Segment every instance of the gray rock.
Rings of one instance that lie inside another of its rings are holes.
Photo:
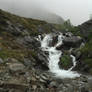
[[[72,36],[70,37],[65,37],[63,41],[64,45],[68,47],[76,47],[80,46],[81,42],[82,42],[82,38],[79,36]]]
[[[18,38],[17,41],[18,43],[23,45],[24,46],[28,47],[29,48],[36,49],[34,48],[39,48],[41,44],[39,44],[41,43],[34,38],[36,37],[26,36],[22,38]]]
[[[78,60],[79,60],[82,54],[80,51],[76,50],[72,50],[71,54],[75,56],[77,61]]]
[[[18,62],[17,61],[16,59],[15,61],[7,63],[7,65],[10,71],[13,72],[24,71],[25,67],[22,63]]]
[[[0,58],[0,64],[4,63],[3,59]]]
[[[57,88],[58,87],[58,83],[56,81],[52,81],[49,85],[49,87],[54,88],[52,87]]]
[[[28,67],[32,67],[32,61],[27,58],[24,58],[24,65]]]
[[[91,91],[92,89],[92,76],[89,76],[88,79],[88,85]]]
[[[89,90],[85,87],[81,87],[80,90],[80,92],[89,92]]]
[[[48,62],[49,62],[47,58],[47,55],[45,54],[46,53],[40,50],[38,51],[37,60],[37,66],[40,65],[43,70],[48,70],[49,69],[48,66]]]

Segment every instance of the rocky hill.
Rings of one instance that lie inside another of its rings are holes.
[[[76,92],[74,91],[81,92],[91,92],[92,90],[92,75],[91,77],[92,71],[92,39],[91,35],[92,31],[91,29],[92,25],[92,21],[91,20],[83,24],[78,27],[73,27],[73,26],[68,30],[66,30],[68,26],[53,24],[51,24],[44,21],[36,20],[28,18],[20,17],[1,10],[0,11],[0,92],[50,92]],[[76,57],[77,63],[76,67],[72,68],[82,74],[79,78],[71,79],[59,79],[52,76],[54,76],[50,71],[49,73],[48,60],[48,52],[45,51],[45,52],[41,50],[41,44],[38,39],[37,41],[38,35],[42,37],[39,39],[43,39],[46,34],[48,34],[49,33],[51,34],[53,39],[49,45],[50,46],[54,46],[57,42],[57,38],[60,33],[62,33],[65,37],[63,41],[63,46],[59,45],[56,49],[61,51],[65,54],[60,58],[59,66],[64,69],[66,69],[66,70],[72,66],[72,61],[69,55],[72,54]],[[70,27],[69,25],[68,28]]]

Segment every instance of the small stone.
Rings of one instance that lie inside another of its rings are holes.
[[[58,86],[57,82],[56,81],[52,81],[49,86],[52,87],[57,88]]]
[[[12,63],[14,64],[9,64],[9,69],[14,72],[21,71],[23,71],[25,67],[23,64],[19,63]]]
[[[0,57],[0,64],[4,63],[4,62]]]
[[[37,85],[34,85],[32,87],[35,91],[37,87]]]

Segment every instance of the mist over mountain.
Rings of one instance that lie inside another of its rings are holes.
[[[72,23],[72,24],[77,25],[78,25],[88,20],[89,19],[89,15],[92,14],[92,0],[0,0],[0,8],[10,12],[15,13],[18,15],[24,16],[25,14],[25,17],[31,17],[35,18],[36,16],[38,19],[40,14],[41,16],[40,15],[41,19],[44,15],[44,17],[47,16],[47,13],[44,12],[46,12],[55,13],[55,14],[60,16],[63,17],[64,20],[70,19]]]
[[[49,23],[53,23],[60,24],[64,23],[64,19],[60,16],[55,13],[48,10],[42,5],[38,2],[36,3],[37,2],[27,0],[26,2],[25,0],[21,1],[22,0],[16,1],[18,0],[14,1],[9,0],[7,1],[0,1],[0,8],[8,11],[14,14],[20,15],[21,16],[35,19],[44,20]]]

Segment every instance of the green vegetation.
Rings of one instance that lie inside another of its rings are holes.
[[[69,55],[65,54],[61,57],[60,62],[61,60],[61,67],[67,68],[72,64],[71,60],[72,61],[71,57]]]
[[[86,43],[84,47],[79,50],[82,52],[82,55],[83,53],[81,61],[84,62],[86,63],[84,64],[87,64],[91,69],[92,67],[92,40],[91,40],[87,43]]]
[[[20,26],[18,25],[22,25],[23,29],[26,30],[27,30],[28,34],[26,32],[22,32],[20,36],[19,34],[19,37],[25,37],[23,36],[28,35],[35,36],[39,34],[39,32],[38,31],[41,26],[41,28],[42,30],[40,31],[45,31],[42,33],[47,33],[51,32],[52,29],[54,29],[65,32],[67,31],[71,32],[75,35],[78,35],[82,37],[85,41],[86,42],[84,48],[83,46],[80,50],[82,54],[82,56],[80,60],[86,64],[90,67],[90,71],[92,74],[92,29],[90,28],[88,28],[86,32],[82,33],[80,27],[76,27],[71,24],[70,20],[68,20],[63,24],[62,25],[56,24],[50,24],[46,22],[38,20],[36,20],[28,18],[20,17],[1,10],[0,11],[0,58],[5,59],[10,57],[11,58],[23,59],[26,56],[36,58],[37,56],[37,52],[34,50],[33,49],[27,50],[28,49],[22,46],[16,42],[16,37],[18,36],[13,36],[15,35],[11,34],[9,30],[6,30],[8,26],[7,22],[10,22],[13,26],[18,27]],[[60,60],[62,65],[60,66],[66,68],[67,68],[72,65],[71,58],[68,54],[64,54]],[[86,28],[84,24],[83,27],[84,25],[83,29],[85,29],[84,32],[86,29],[87,27]],[[88,26],[90,24],[85,25]],[[16,31],[15,29],[14,31]]]
[[[1,26],[0,27],[0,31],[1,31],[3,26],[4,28],[6,23],[7,26],[7,23],[5,22],[10,21],[13,25],[18,26],[16,25],[21,25],[25,28],[24,29],[28,30],[29,34],[33,36],[34,35],[38,35],[39,34],[38,31],[39,26],[43,28],[44,31],[48,33],[49,32],[51,31],[51,27],[50,26],[55,24],[50,24],[46,22],[39,20],[28,18],[21,17],[11,14],[7,12],[5,12],[1,10],[0,11],[0,22],[3,22],[4,24],[5,25],[0,24]],[[55,27],[55,26],[54,25],[54,27]],[[24,35],[24,34],[23,33],[23,35]]]
[[[88,65],[90,69],[89,71],[92,75],[92,33],[89,33],[87,37],[87,42],[86,42],[84,47],[80,49],[80,50],[82,54],[82,56],[81,61]],[[92,31],[88,31],[91,32],[92,32]]]

